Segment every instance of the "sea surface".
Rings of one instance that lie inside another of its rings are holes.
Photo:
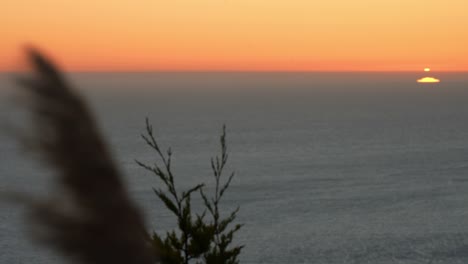
[[[222,205],[226,212],[240,206],[237,222],[245,224],[234,241],[245,246],[241,254],[241,263],[374,263],[468,263],[468,73],[430,73],[443,81],[437,85],[415,83],[424,73],[70,73],[68,78],[89,103],[121,169],[134,199],[145,214],[149,230],[161,233],[174,228],[174,218],[155,196],[151,188],[161,186],[157,179],[137,166],[134,160],[152,162],[156,157],[140,138],[146,116],[152,122],[160,144],[165,148],[172,147],[174,154],[173,165],[177,184],[181,190],[205,181],[208,194],[213,185],[209,159],[219,152],[219,137],[222,125],[226,123],[229,154],[228,172],[234,170],[236,175]],[[12,74],[1,74],[0,82],[0,192],[19,192],[38,197],[47,196],[52,188],[53,171],[41,163],[38,157],[19,146],[17,132],[10,133],[14,126],[27,135],[35,135],[28,127],[27,107],[20,88],[15,85]],[[30,239],[29,216],[21,205],[0,201],[0,264],[29,263],[68,263],[64,258]],[[194,198],[195,205],[201,201]]]

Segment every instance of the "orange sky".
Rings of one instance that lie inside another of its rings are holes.
[[[0,72],[21,68],[21,46],[31,43],[45,50],[68,70],[89,71],[194,70],[274,70],[365,71],[369,70],[386,71],[419,71],[427,66],[436,71],[468,71],[468,0],[462,0],[266,0],[46,0],[14,0],[0,3]]]

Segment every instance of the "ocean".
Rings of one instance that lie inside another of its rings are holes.
[[[160,144],[165,148],[171,147],[174,153],[173,165],[177,184],[181,190],[205,181],[209,193],[213,185],[209,159],[219,152],[219,137],[222,126],[226,123],[229,154],[228,171],[235,171],[236,175],[221,206],[227,211],[240,206],[236,222],[245,224],[235,238],[235,243],[245,245],[240,258],[242,263],[331,263],[468,263],[468,73],[430,73],[442,81],[438,84],[419,84],[415,82],[426,73],[220,73],[72,73],[68,76],[76,88],[88,101],[121,169],[124,173],[132,196],[145,214],[149,230],[161,233],[174,228],[174,218],[153,193],[152,187],[162,186],[157,179],[136,165],[135,159],[151,162],[156,158],[140,138],[147,116],[153,125]],[[17,126],[26,134],[30,133],[20,90],[14,83],[12,74],[1,74],[0,79],[0,126],[5,133],[0,133],[0,192],[16,191],[40,197],[47,195],[52,186],[53,171],[20,146],[7,127]],[[0,201],[0,263],[67,263],[65,259],[29,238],[28,214],[21,205]],[[194,198],[194,204],[200,203],[200,198]]]

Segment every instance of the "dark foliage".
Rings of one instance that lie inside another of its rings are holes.
[[[129,197],[121,176],[96,125],[92,114],[85,103],[70,87],[61,73],[51,62],[33,48],[27,53],[34,75],[19,77],[20,84],[27,89],[32,110],[34,138],[30,140],[35,150],[56,170],[59,189],[49,201],[29,201],[33,220],[45,229],[38,238],[48,243],[66,255],[81,263],[104,264],[135,263],[146,264],[158,262],[167,263],[237,263],[242,246],[231,246],[235,232],[241,229],[241,224],[229,229],[229,225],[235,220],[238,208],[223,219],[220,214],[219,205],[235,174],[231,174],[222,184],[223,171],[228,159],[224,126],[221,138],[221,155],[211,161],[215,182],[215,191],[212,197],[208,197],[203,191],[204,184],[200,184],[181,192],[177,192],[171,167],[172,150],[163,153],[155,140],[152,128],[147,119],[146,126],[146,134],[142,135],[147,144],[154,150],[162,161],[163,166],[148,166],[138,161],[138,164],[157,175],[166,189],[154,189],[156,195],[177,218],[178,230],[169,232],[164,239],[157,234],[148,235],[141,215]],[[201,214],[193,214],[190,200],[194,194],[199,194],[207,211]]]
[[[43,224],[46,229],[41,238],[54,246],[63,253],[82,263],[108,264],[131,263],[147,264],[156,262],[154,251],[151,247],[151,240],[148,236],[141,215],[128,196],[119,171],[116,167],[92,116],[83,100],[73,91],[57,68],[48,60],[35,50],[28,50],[28,56],[34,75],[22,78],[18,81],[27,89],[32,107],[33,125],[35,148],[49,163],[57,171],[60,190],[56,193],[58,198],[49,202],[31,202],[34,220]]]
[[[180,192],[176,189],[171,164],[172,152],[170,148],[166,152],[162,151],[155,138],[152,126],[146,118],[146,133],[141,136],[149,147],[154,150],[160,160],[161,166],[157,162],[152,166],[136,161],[140,166],[156,175],[164,185],[165,189],[154,189],[155,194],[164,204],[167,209],[173,213],[177,220],[179,230],[168,232],[164,238],[154,232],[152,238],[154,248],[159,254],[163,263],[170,264],[206,263],[211,264],[234,264],[239,262],[238,257],[243,246],[231,246],[234,234],[242,227],[238,224],[229,230],[228,226],[235,220],[238,208],[225,218],[221,218],[219,205],[234,176],[233,172],[224,183],[221,182],[224,168],[228,160],[226,141],[226,130],[224,126],[220,137],[221,149],[221,154],[210,161],[215,181],[215,190],[212,197],[208,197],[203,190],[205,184],[199,184],[187,190]],[[192,211],[191,201],[192,195],[197,193],[201,195],[203,204],[206,209],[204,213],[198,215]]]

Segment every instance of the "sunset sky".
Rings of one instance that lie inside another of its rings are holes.
[[[305,0],[93,0],[3,0],[0,6],[0,72],[21,69],[22,46],[32,44],[52,55],[62,66],[71,71],[129,71],[176,70],[187,71],[224,70],[247,71],[252,70],[267,71],[421,71],[427,66],[436,71],[468,71],[468,0],[329,0],[323,1]]]

